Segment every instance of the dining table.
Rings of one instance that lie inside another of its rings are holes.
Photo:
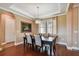
[[[47,51],[51,51],[47,54],[51,56],[54,55],[55,55],[54,49],[53,46],[54,48],[56,43],[57,37],[58,36],[51,36],[47,37],[44,37],[44,39],[42,39],[42,42],[43,44],[48,46],[49,48],[50,49]]]
[[[49,49],[50,47],[49,52],[50,50],[49,54],[50,56],[55,55],[55,53],[53,49],[53,45],[54,47],[56,42],[57,36],[50,36],[52,37],[47,37],[44,39],[42,39],[43,46],[44,45],[49,45]],[[32,36],[32,47],[34,50],[34,36]],[[24,39],[24,47],[25,47],[27,40],[25,36]]]

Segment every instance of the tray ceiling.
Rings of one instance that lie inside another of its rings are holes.
[[[37,11],[37,6],[39,6],[39,18],[51,17],[58,14],[62,14],[65,13],[68,6],[68,4],[66,3],[0,3],[0,8],[2,8],[8,10],[13,11],[19,14],[21,14],[28,17],[33,18],[38,18],[37,15],[38,9]]]

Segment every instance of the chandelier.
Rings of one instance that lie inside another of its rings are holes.
[[[35,23],[39,24],[40,23],[39,12],[39,6],[35,7],[37,8],[37,13],[35,21]]]

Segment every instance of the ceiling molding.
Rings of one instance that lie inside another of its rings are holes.
[[[23,11],[15,6],[13,5],[10,7],[8,7],[12,10],[15,10],[16,12],[20,12],[20,13],[25,15],[30,18],[33,18],[33,16],[28,13],[27,13],[24,11]]]
[[[61,11],[60,6],[60,4],[58,4],[58,8],[59,12]]]
[[[70,3],[68,3],[66,9],[65,13],[67,13],[70,5]]]
[[[74,2],[73,7],[79,7],[79,3],[75,3]]]
[[[57,14],[61,12],[59,11],[57,12],[51,13],[47,15],[42,16],[39,18],[47,18],[53,16],[55,14]]]
[[[26,12],[21,10],[21,9],[16,7],[15,5],[11,5],[9,8],[12,10],[15,10],[16,12],[20,11],[19,12],[31,18],[36,18],[30,14]],[[38,17],[43,18],[53,16],[53,14],[61,13],[60,12],[60,4],[58,4],[58,11],[56,12],[51,13],[44,15]]]
[[[66,13],[63,13],[55,15],[49,17],[43,18],[41,19],[49,19],[57,16],[61,16],[66,15]]]
[[[70,3],[67,3],[67,5],[65,5],[65,7],[63,6],[63,7],[61,7],[61,4],[58,4],[55,6],[54,7],[56,7],[57,6],[57,8],[52,8],[50,7],[49,10],[55,9],[53,11],[48,11],[47,10],[45,12],[48,12],[43,14],[43,15],[39,16],[40,18],[44,19],[44,18],[56,17],[56,16],[65,15],[67,13]],[[35,18],[32,14],[35,14],[33,13],[31,14],[29,12],[27,12],[28,11],[28,9],[25,9],[26,6],[24,6],[24,4],[23,4],[24,8],[22,9],[21,7],[20,8],[15,4],[9,6],[9,7],[5,8],[4,6],[3,7],[0,7],[2,9],[6,11],[8,11],[20,16],[27,18],[27,19],[31,19],[31,20]],[[63,11],[62,8],[65,8],[66,10]],[[50,5],[48,5],[48,8]],[[41,11],[44,12],[44,10]],[[27,5],[26,3],[25,5]],[[30,12],[31,10],[29,10]],[[21,6],[21,5],[20,5]],[[31,6],[32,7],[32,6]],[[43,8],[43,7],[42,7]],[[24,9],[24,10],[23,9]],[[35,9],[34,9],[35,10]],[[33,11],[32,12],[33,12]],[[48,13],[49,12],[49,13]]]
[[[31,20],[33,19],[29,17],[16,12],[2,7],[0,7],[0,9],[10,12],[15,13],[13,14],[18,15],[26,18]]]

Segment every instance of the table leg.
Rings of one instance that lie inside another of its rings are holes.
[[[52,56],[52,48],[50,44],[50,56]]]

